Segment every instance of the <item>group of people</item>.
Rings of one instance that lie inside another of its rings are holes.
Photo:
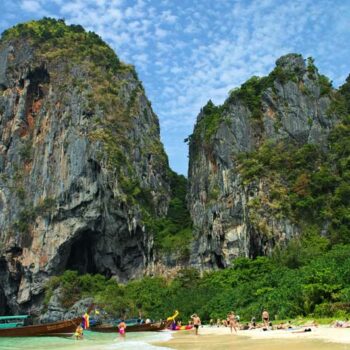
[[[268,311],[264,309],[261,316],[262,320],[262,323],[258,324],[255,317],[252,317],[251,322],[249,323],[244,324],[240,324],[240,316],[235,314],[232,310],[229,314],[228,312],[226,319],[217,319],[216,322],[212,319],[210,321],[210,326],[214,326],[216,324],[217,327],[223,326],[225,327],[229,327],[232,334],[233,330],[237,333],[237,329],[244,330],[253,329],[262,327],[267,330],[271,323],[270,321],[270,317]]]
[[[252,329],[261,328],[265,331],[275,329],[279,330],[288,329],[296,329],[292,325],[290,320],[288,323],[281,322],[280,324],[273,326],[268,312],[265,308],[261,315],[261,323],[257,323],[256,318],[252,317],[250,323],[240,324],[240,317],[232,311],[228,313],[226,319],[217,319],[216,323],[212,318],[209,323],[211,327],[216,325],[218,327],[222,326],[229,327],[232,334],[234,330],[237,334],[237,329],[242,330],[248,330]],[[198,335],[198,330],[201,325],[201,319],[196,313],[191,316],[191,320],[188,324],[192,324],[195,330],[195,334]],[[89,323],[88,319],[85,318],[85,322],[78,326],[75,332],[76,339],[83,339],[83,331]],[[123,339],[125,336],[127,326],[123,319],[118,325],[118,332]],[[336,321],[334,324],[335,327],[350,328],[350,323],[348,319],[344,321]],[[295,332],[304,332],[311,331],[311,327],[301,330],[297,328]],[[176,325],[181,326],[181,321],[176,322],[175,317],[172,324]],[[313,321],[313,323],[307,326],[311,326],[318,327],[317,323]],[[148,318],[144,323],[149,323],[151,322]]]
[[[84,329],[88,329],[90,325],[90,317],[88,313],[86,312],[82,317],[82,321],[80,325],[76,328],[74,335],[77,340],[82,340],[84,335]]]
[[[218,327],[222,326],[231,328],[231,332],[234,328],[236,330],[238,324],[240,320],[240,319],[239,315],[234,315],[236,314],[232,311],[229,313],[228,313],[226,318],[224,319],[218,319],[217,318],[216,323],[214,319],[209,320],[211,321],[209,322],[210,326],[212,326],[216,325]]]
[[[79,325],[78,326],[75,331],[74,335],[77,341],[78,340],[82,340],[84,337],[84,329],[86,329],[87,328],[83,325],[85,324],[83,323]],[[126,327],[127,327],[125,322],[123,321],[121,321],[118,325],[118,331],[121,337],[123,338],[125,337]]]
[[[333,324],[334,327],[339,328],[350,328],[350,323],[348,318],[346,318],[345,321],[339,320],[335,321]]]
[[[123,319],[118,325],[118,329],[119,335],[123,338],[125,338],[126,331],[127,325],[125,321]],[[152,321],[148,318],[144,321],[140,318],[138,320],[139,325],[140,324],[144,322],[145,324],[150,324],[151,322]]]

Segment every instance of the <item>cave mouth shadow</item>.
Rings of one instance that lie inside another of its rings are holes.
[[[99,271],[98,267],[96,263],[96,248],[98,237],[98,232],[90,230],[85,230],[79,233],[79,234],[72,244],[69,251],[65,268],[67,270],[72,270],[76,271],[80,274],[97,274]]]
[[[2,287],[0,285],[0,316],[4,316],[10,314],[10,309],[7,303],[7,299],[4,291]]]

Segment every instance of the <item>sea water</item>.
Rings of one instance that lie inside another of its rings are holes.
[[[182,334],[178,334],[172,339],[173,332],[168,331],[153,333],[149,332],[143,333],[127,333],[125,339],[120,338],[117,334],[89,332],[84,332],[84,340],[77,340],[73,337],[68,338],[56,337],[5,338],[0,338],[0,350],[109,350],[169,350],[173,349],[182,350],[287,350],[350,350],[349,344],[339,344],[327,343],[315,340],[299,339],[249,339],[251,338],[232,335],[204,335],[196,336],[192,333],[183,332]],[[171,342],[166,343],[171,338]]]
[[[0,338],[0,350],[73,350],[122,350],[134,349],[151,350],[169,350],[169,348],[150,345],[154,342],[165,342],[171,338],[171,332],[145,333],[128,333],[124,339],[120,337],[117,333],[101,333],[85,331],[83,340],[77,340],[73,337],[39,337],[17,338]]]

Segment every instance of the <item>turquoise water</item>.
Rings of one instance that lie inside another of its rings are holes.
[[[170,332],[150,333],[131,333],[127,334],[125,340],[120,338],[118,334],[105,334],[85,331],[83,340],[77,340],[73,337],[69,338],[53,337],[40,337],[18,338],[0,338],[0,350],[59,350],[63,349],[68,350],[116,350],[120,349],[125,350],[131,349],[154,350],[168,350],[168,348],[154,346],[149,343],[154,342],[160,342],[165,341],[171,338]]]
[[[191,333],[186,333],[178,334],[175,339],[166,345],[158,346],[153,345],[150,343],[162,343],[172,338],[171,332],[168,331],[155,333],[131,333],[127,334],[125,340],[121,338],[116,334],[104,334],[92,332],[84,332],[84,340],[75,340],[74,338],[46,337],[16,338],[0,338],[0,350],[104,350],[169,350],[173,349],[192,350],[282,350],[350,350],[349,344],[337,344],[325,343],[320,341],[296,339],[291,340],[282,339],[256,340],[245,337],[234,336],[230,335],[214,336],[205,335],[196,337]]]

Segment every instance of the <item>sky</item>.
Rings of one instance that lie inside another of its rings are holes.
[[[96,31],[116,52],[120,59],[135,66],[154,109],[160,120],[161,135],[172,169],[187,176],[188,158],[188,147],[184,140],[191,133],[200,109],[209,99],[220,105],[227,97],[230,90],[240,85],[253,75],[266,75],[273,69],[276,59],[282,55],[292,52],[301,53],[305,57],[313,56],[321,73],[329,76],[335,86],[342,84],[350,72],[349,60],[350,52],[350,0],[153,0],[0,0],[0,32],[17,23],[45,16],[63,18],[70,24],[80,24],[88,30]]]

